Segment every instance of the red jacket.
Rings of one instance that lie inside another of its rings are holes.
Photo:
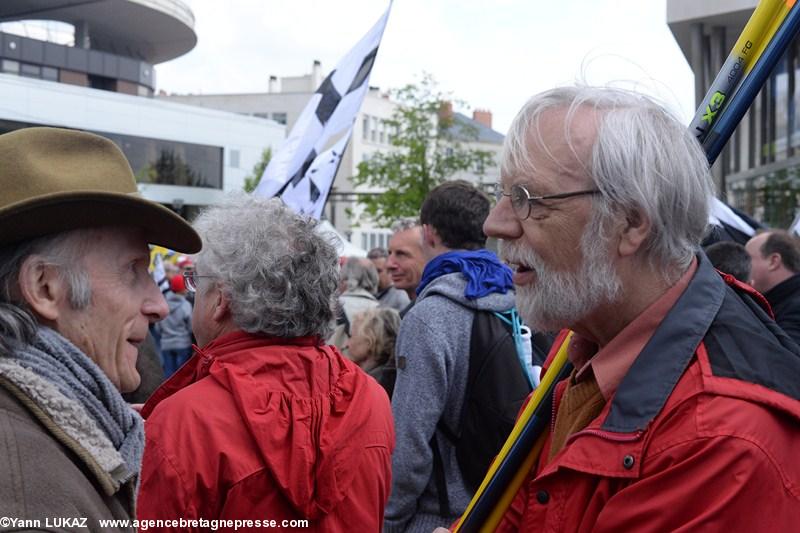
[[[389,399],[381,386],[331,347],[319,345],[316,338],[284,339],[257,337],[240,331],[220,337],[209,344],[154,393],[141,411],[146,420],[146,444],[138,506],[139,519],[275,519],[279,527],[282,520],[308,519],[311,526],[297,531],[379,531],[391,485],[391,455],[394,445],[394,432]],[[195,530],[176,526],[175,531]]]
[[[632,366],[599,416],[585,429],[571,436],[564,447],[548,465],[541,461],[519,490],[497,531],[565,532],[682,531],[756,532],[798,531],[800,516],[800,375],[800,355],[797,348],[749,295],[738,294],[702,259],[693,280]],[[556,406],[566,383],[560,383],[556,393]],[[548,441],[541,457],[548,457]]]

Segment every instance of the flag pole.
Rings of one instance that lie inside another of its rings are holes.
[[[762,0],[755,9],[721,69],[712,83],[697,111],[690,125],[690,129],[702,144],[718,116],[742,78],[758,59],[765,44],[772,36],[788,10],[786,0]]]
[[[794,3],[785,19],[773,38],[766,46],[760,59],[742,82],[733,99],[709,132],[703,144],[710,165],[714,163],[728,140],[780,59],[800,30],[800,5]]]
[[[347,149],[349,147],[349,143],[352,138],[353,129],[352,126],[347,135],[347,140],[344,145],[340,156],[333,174],[335,181],[335,176],[337,175]],[[323,212],[330,196],[333,185],[333,180],[330,185],[327,189],[327,191],[320,207],[320,211]]]

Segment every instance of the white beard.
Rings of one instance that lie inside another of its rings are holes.
[[[500,240],[500,256],[507,262],[525,265],[535,271],[536,281],[533,285],[516,286],[516,303],[518,311],[527,324],[538,331],[555,331],[573,325],[594,311],[601,305],[615,302],[619,297],[621,290],[621,283],[602,241],[597,235],[587,236],[589,231],[588,226],[581,241],[582,263],[573,271],[555,271],[549,268],[535,252],[526,246]]]

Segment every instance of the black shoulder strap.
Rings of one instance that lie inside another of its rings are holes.
[[[436,486],[439,503],[439,514],[443,517],[448,517],[452,516],[449,499],[443,462],[435,433],[430,442],[433,455],[433,469],[434,479]]]

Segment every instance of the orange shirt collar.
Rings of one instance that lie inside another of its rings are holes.
[[[654,333],[669,311],[676,303],[685,290],[697,269],[697,259],[695,257],[690,266],[678,281],[644,311],[624,328],[604,347],[598,351],[596,344],[575,334],[570,343],[568,357],[578,371],[575,380],[579,380],[590,370],[594,374],[602,394],[607,401],[611,398],[625,375],[637,357]]]

